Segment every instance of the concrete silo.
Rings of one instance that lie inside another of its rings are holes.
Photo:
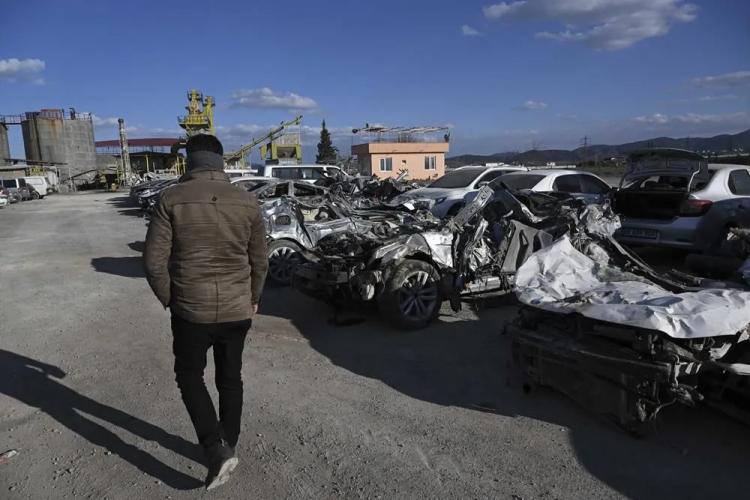
[[[6,159],[11,158],[10,151],[8,136],[8,129],[6,124],[0,121],[0,166],[10,164],[10,162]]]
[[[45,162],[66,163],[59,169],[62,179],[84,172],[96,169],[96,155],[93,125],[90,114],[84,113],[77,113],[73,110],[68,114],[59,109],[44,109],[38,112],[27,112],[21,123],[25,150],[27,160]]]

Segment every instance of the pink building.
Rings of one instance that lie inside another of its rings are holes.
[[[436,139],[431,139],[427,134],[434,132],[448,130],[443,127],[402,129],[390,129],[383,127],[368,127],[364,129],[355,130],[355,133],[364,133],[369,136],[363,143],[352,145],[351,154],[357,157],[361,174],[368,175],[375,175],[379,178],[397,177],[403,170],[408,171],[408,180],[421,180],[434,179],[441,176],[445,173],[445,155],[449,150],[448,133]]]

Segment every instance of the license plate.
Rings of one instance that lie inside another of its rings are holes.
[[[627,237],[639,238],[644,239],[657,239],[658,235],[659,234],[657,230],[650,229],[632,228],[621,228],[621,235]]]

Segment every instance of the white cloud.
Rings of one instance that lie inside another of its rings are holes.
[[[25,59],[21,60],[16,58],[10,58],[8,59],[0,59],[0,81],[7,81],[12,82],[19,81],[30,82],[36,84],[44,84],[44,79],[40,76],[45,68],[45,61],[38,59]]]
[[[716,114],[705,114],[689,113],[681,115],[675,117],[675,121],[686,124],[719,124],[717,125],[730,124],[745,123],[746,126],[750,124],[747,120],[750,118],[747,112],[734,112],[736,113]]]
[[[693,84],[702,87],[733,87],[750,86],[750,71],[746,70],[744,71],[739,71],[722,74],[721,75],[707,76],[693,79]]]
[[[464,36],[468,36],[473,37],[481,36],[484,34],[475,28],[466,24],[465,24],[461,26],[461,31]]]
[[[511,2],[502,2],[484,7],[483,12],[487,19],[503,19],[558,22],[565,25],[565,30],[555,32],[545,31],[537,33],[536,37],[568,42],[579,42],[596,49],[615,50],[627,48],[644,39],[665,35],[673,24],[680,22],[689,22],[695,19],[697,7],[682,0],[523,0]]]
[[[529,110],[540,110],[545,109],[549,106],[546,102],[531,100],[527,100],[516,109]]]
[[[633,118],[634,121],[639,123],[654,124],[665,124],[669,122],[669,118],[667,115],[659,113],[654,113],[650,115],[646,115],[638,116]]]
[[[700,97],[698,100],[702,102],[709,102],[729,100],[734,100],[739,99],[739,96],[731,94],[724,94],[722,95],[708,95]]]
[[[318,104],[314,99],[290,92],[284,93],[275,91],[267,87],[262,88],[238,90],[232,94],[232,107],[262,108],[268,108],[294,110],[309,110],[319,108]]]
[[[109,117],[103,118],[93,114],[91,116],[94,127],[101,127],[118,126],[118,117]]]
[[[685,113],[672,116],[659,113],[634,117],[632,120],[637,123],[650,126],[654,128],[669,129],[672,135],[697,131],[724,132],[732,130],[743,130],[750,127],[750,113],[744,111],[720,114],[700,113]]]

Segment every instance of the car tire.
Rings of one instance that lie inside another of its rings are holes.
[[[302,260],[301,252],[302,250],[301,246],[294,242],[289,240],[280,239],[273,241],[268,245],[267,252],[269,262],[268,277],[269,281],[280,286],[290,286],[296,265]]]
[[[31,195],[31,199],[36,200],[40,199],[40,195],[38,193],[34,193]]]
[[[425,262],[412,259],[406,259],[397,266],[386,283],[379,300],[380,312],[395,326],[402,329],[413,330],[423,328],[430,324],[438,316],[443,301],[439,284],[440,280],[439,275],[433,266]]]

